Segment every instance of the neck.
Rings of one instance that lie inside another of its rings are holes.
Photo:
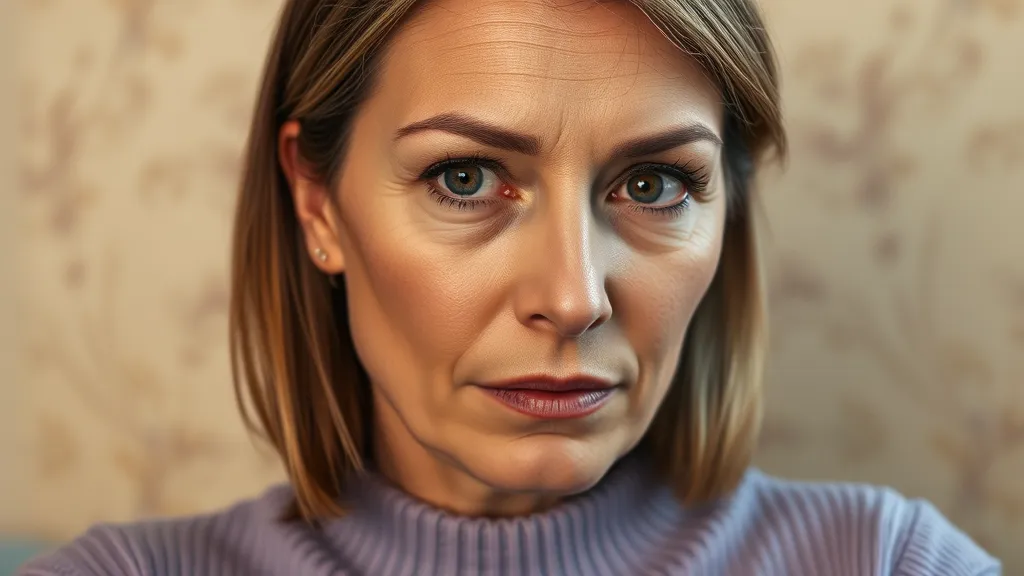
[[[342,557],[352,559],[356,572],[367,574],[401,573],[432,574],[594,574],[604,569],[615,574],[649,574],[650,559],[665,552],[665,532],[685,525],[689,514],[676,501],[670,489],[656,477],[648,459],[641,453],[625,457],[595,487],[543,513],[496,519],[455,515],[426,503],[373,473],[359,476],[347,489],[352,506],[349,513],[324,525],[325,534]]]
[[[386,401],[376,401],[374,452],[375,461],[379,474],[404,492],[433,507],[462,516],[483,517],[499,517],[524,516],[550,509],[567,495],[542,492],[512,492],[499,489],[484,483],[464,467],[446,455],[429,449],[416,439]]]

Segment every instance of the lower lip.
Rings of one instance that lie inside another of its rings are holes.
[[[520,413],[537,418],[546,419],[563,419],[582,418],[599,410],[614,393],[614,388],[609,389],[556,392],[526,389],[513,389],[483,388],[483,390],[508,407]]]

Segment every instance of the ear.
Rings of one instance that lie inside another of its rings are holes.
[[[299,153],[298,140],[301,128],[298,121],[292,120],[285,123],[279,132],[278,153],[282,169],[289,185],[298,220],[303,229],[308,255],[316,266],[327,274],[334,275],[344,271],[344,256],[339,242],[340,224],[331,196],[331,191],[328,187]]]

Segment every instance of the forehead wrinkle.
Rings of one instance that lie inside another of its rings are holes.
[[[667,71],[646,61],[640,53],[629,51],[630,42],[623,42],[620,50],[606,52],[617,55],[615,61],[604,63],[598,67],[583,66],[573,70],[568,74],[559,74],[551,69],[559,67],[546,58],[554,51],[569,56],[591,56],[596,53],[556,49],[523,40],[520,45],[538,49],[547,61],[543,66],[538,66],[514,55],[486,50],[467,50],[468,58],[463,60],[460,66],[445,69],[443,74],[451,78],[485,75],[527,80],[547,80],[571,83],[605,82],[622,79],[630,81],[628,87],[604,86],[609,90],[616,89],[618,94],[629,94],[647,74],[653,74],[664,80],[674,80],[682,77],[684,73]],[[476,45],[499,44],[507,46],[508,42],[487,41],[477,44],[465,44],[460,48],[470,48]],[[646,43],[645,39],[638,38],[636,44],[638,51],[642,52]],[[508,66],[510,61],[520,61],[518,66]],[[622,70],[627,62],[631,65],[630,70]],[[514,85],[507,85],[504,89],[512,89]],[[596,94],[597,99],[608,95]],[[545,68],[547,72],[540,72],[539,68]]]
[[[494,0],[482,3],[454,0],[430,2],[428,8],[448,12],[452,17],[445,21],[453,24],[431,27],[442,29],[435,34],[429,34],[422,40],[434,40],[447,35],[453,30],[460,32],[495,25],[509,28],[514,32],[537,32],[556,41],[562,41],[566,39],[585,40],[616,34],[616,29],[627,27],[631,29],[617,33],[625,36],[640,30],[636,24],[610,8],[605,2],[594,0],[575,1],[568,4],[546,0]],[[613,16],[616,22],[594,30],[593,19],[580,18],[576,15],[598,8],[602,13]],[[424,16],[427,10],[418,12],[405,26],[422,32],[425,24],[435,20]],[[538,16],[557,21],[558,25],[548,24]],[[526,5],[527,9],[511,7],[514,3]],[[473,22],[467,24],[459,21],[460,17]],[[572,10],[577,5],[583,5],[579,10]],[[588,22],[580,26],[576,22]]]
[[[594,30],[569,30],[531,21],[494,19],[483,21],[473,22],[455,29],[451,28],[422,36],[409,42],[411,46],[434,43],[442,45],[435,47],[447,52],[463,49],[467,47],[494,45],[500,46],[511,45],[523,45],[548,51],[554,50],[573,55],[593,55],[595,50],[573,50],[557,47],[566,44],[578,44],[570,41],[615,38],[620,38],[628,44],[630,33],[616,30],[616,26]],[[495,38],[498,29],[501,37]],[[453,31],[459,33],[454,39]],[[526,38],[537,38],[532,41]]]
[[[607,2],[593,1],[573,2],[568,5],[548,0],[527,1],[519,3],[547,7],[544,16],[554,15],[561,22],[564,15],[597,9],[614,19],[614,25],[599,19],[600,28],[590,25],[568,25],[557,27],[530,16],[530,12],[509,10],[509,3],[500,0],[486,4],[501,13],[494,16],[482,15],[478,4],[472,14],[451,6],[453,2],[436,2],[429,5],[454,15],[466,13],[469,23],[458,28],[447,25],[415,26],[416,32],[404,35],[404,44],[422,59],[430,55],[433,61],[449,59],[457,54],[459,59],[452,65],[445,66],[445,74],[502,73],[512,77],[569,81],[609,80],[636,76],[642,71],[651,71],[668,78],[677,78],[681,75],[664,68],[677,68],[664,62],[687,56],[676,47],[658,45],[667,42],[660,34],[656,39],[640,22],[629,19],[621,13],[623,9],[638,10],[630,3],[616,2],[614,7]],[[537,70],[515,70],[536,63],[555,63],[555,57],[580,58],[613,53],[618,56],[614,62],[600,62],[599,67],[569,65],[571,72],[567,74],[538,74]],[[590,42],[591,49],[579,49],[579,40],[593,40],[599,38],[608,39],[599,43]],[[615,72],[626,60],[635,65],[629,74]],[[419,13],[421,23],[437,21],[423,18],[426,11]],[[478,63],[483,70],[467,70]],[[521,38],[515,39],[495,39],[496,36]],[[591,17],[584,21],[595,22]],[[604,73],[588,73],[597,70]]]
[[[558,47],[543,43],[526,40],[509,41],[505,40],[485,40],[469,42],[451,47],[443,50],[444,54],[464,50],[471,54],[475,54],[474,48],[481,47],[486,48],[492,46],[504,47],[508,46],[525,48],[534,53],[547,57],[556,54],[575,57],[579,56],[588,57],[597,54],[607,54],[618,53],[622,58],[624,50],[606,50],[599,52]],[[498,51],[484,50],[480,54],[490,54],[494,57],[509,57],[514,55]],[[630,43],[623,42],[624,46]]]
[[[529,39],[510,40],[468,39],[455,43],[445,42],[440,46],[431,46],[429,50],[418,50],[413,53],[424,54],[433,51],[434,59],[455,61],[459,65],[445,67],[443,74],[450,76],[469,76],[483,74],[529,79],[553,80],[570,82],[603,81],[629,78],[635,83],[642,70],[656,70],[655,66],[643,59],[649,42],[648,35],[636,29],[632,33],[615,31],[609,28],[589,35],[608,38],[594,49],[580,49],[563,38],[555,38],[553,42]],[[592,66],[577,66],[580,59],[590,59],[603,55],[614,55],[616,59],[609,61],[598,61]],[[545,26],[536,26],[531,23],[513,22],[517,26],[550,30]],[[490,23],[477,23],[466,28],[484,28]],[[430,40],[415,40],[411,45],[422,45]],[[571,70],[568,74],[555,72],[559,68]],[[628,61],[631,70],[622,71]]]
[[[649,19],[628,17],[636,7],[625,1],[614,3],[592,2],[555,3],[545,0],[519,2],[499,0],[482,4],[459,0],[441,0],[427,5],[439,8],[441,13],[420,12],[421,24],[416,30],[404,29],[386,53],[401,52],[399,74],[385,73],[388,78],[401,78],[405,88],[395,91],[394,95],[414,93],[420,84],[449,105],[481,112],[493,106],[516,117],[557,109],[576,117],[576,113],[562,107],[568,98],[577,102],[597,105],[601,111],[627,93],[639,99],[623,110],[635,115],[637,106],[672,107],[666,100],[690,99],[690,89],[676,81],[689,79],[701,66],[648,25]],[[575,13],[589,11],[595,4],[602,13],[572,18]],[[538,83],[561,82],[565,85],[537,91]],[[435,113],[441,110],[425,104],[414,108]],[[582,40],[595,47],[589,51],[576,45]],[[565,29],[557,29],[554,23],[570,20]],[[522,32],[515,34],[504,33],[500,27]],[[541,4],[549,7],[544,11],[532,11]],[[603,43],[595,40],[600,37],[609,39]]]
[[[460,27],[459,30],[469,29],[493,25],[513,28],[514,29],[533,30],[555,38],[570,37],[580,39],[589,39],[615,33],[616,29],[622,27],[617,25],[594,30],[587,27],[573,27],[568,24],[561,26],[554,26],[534,20],[494,18],[480,21],[470,26]]]

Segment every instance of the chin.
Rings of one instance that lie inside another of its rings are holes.
[[[607,444],[595,438],[587,440],[550,434],[522,437],[501,448],[495,447],[480,454],[469,467],[478,479],[498,490],[510,492],[536,492],[569,495],[586,491],[599,482],[618,459],[619,453]]]

